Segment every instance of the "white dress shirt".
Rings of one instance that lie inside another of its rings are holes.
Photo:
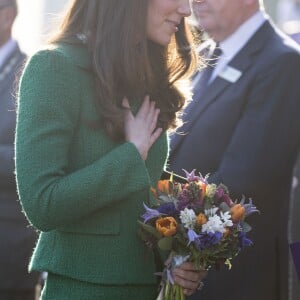
[[[245,45],[249,40],[268,18],[268,17],[263,11],[259,11],[256,13],[246,21],[232,34],[226,39],[220,43],[220,47],[222,51],[222,55],[219,57],[217,65],[215,67],[209,80],[209,84],[222,72],[231,60]]]

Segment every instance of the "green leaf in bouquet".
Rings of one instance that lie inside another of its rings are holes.
[[[230,211],[230,207],[224,202],[222,202],[219,206],[219,207],[223,213],[228,212],[226,211]]]
[[[149,199],[147,205],[148,206],[151,208],[153,208],[157,206],[157,200],[154,196],[152,192],[149,192]]]
[[[189,248],[188,250],[187,246],[187,242],[183,239],[183,237],[178,234],[176,234],[173,238],[173,247],[174,251],[181,254],[182,255],[188,255]]]
[[[205,197],[204,200],[204,209],[206,210],[211,209],[214,205],[214,199],[209,197]]]
[[[252,228],[249,224],[245,222],[241,222],[240,224],[242,228],[242,231],[246,233],[251,231],[252,229]]]
[[[172,250],[173,242],[173,237],[165,237],[161,238],[158,242],[158,245],[161,250],[168,251]]]
[[[167,202],[165,203],[171,202],[170,196],[165,194],[161,194],[160,196],[159,194],[159,198],[158,196],[159,200],[161,200],[163,202]]]
[[[142,241],[147,242],[147,239],[148,235],[145,231],[140,228],[138,231],[138,235],[141,239]]]
[[[193,245],[190,246],[192,256],[192,260],[196,266],[200,266],[206,269],[214,268],[217,269],[220,264],[224,264],[228,259],[229,261],[233,258],[240,252],[240,248],[237,243],[236,238],[232,237],[232,239],[226,239],[215,245],[201,251],[196,250],[198,249],[193,249]],[[228,263],[224,265],[230,266]]]
[[[155,228],[147,224],[140,221],[138,221],[138,223],[142,228],[143,229],[158,239],[162,238],[162,234],[158,232]]]

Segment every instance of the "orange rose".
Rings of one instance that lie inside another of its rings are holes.
[[[157,189],[162,192],[168,194],[169,194],[170,183],[169,180],[159,180],[157,184]]]
[[[167,237],[171,236],[175,234],[177,230],[177,224],[176,220],[172,217],[165,217],[156,220],[156,227],[157,231],[161,233],[162,235]]]
[[[207,223],[207,217],[202,213],[200,213],[197,217],[197,223],[198,225],[202,225],[206,223]]]
[[[206,193],[206,183],[202,181],[197,181],[196,183],[199,187],[201,191],[201,193],[200,200],[202,201]]]
[[[241,204],[237,204],[232,207],[231,208],[230,210],[232,221],[236,223],[241,220],[245,217],[245,209]]]

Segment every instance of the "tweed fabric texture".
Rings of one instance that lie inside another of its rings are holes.
[[[97,130],[87,125],[90,121],[95,121],[98,117],[95,105],[95,88],[87,49],[82,45],[61,44],[37,53],[29,61],[21,79],[16,136],[16,171],[19,195],[25,213],[31,224],[41,232],[30,265],[30,270],[42,270],[91,283],[102,284],[156,284],[155,271],[153,256],[146,248],[137,236],[137,221],[143,210],[143,202],[148,202],[150,186],[155,185],[161,174],[166,161],[168,148],[166,133],[162,135],[152,147],[145,162],[141,158],[133,143],[117,143],[110,140],[101,129]]]
[[[103,285],[84,282],[62,276],[49,273],[47,281],[42,293],[42,300],[55,300],[59,299],[70,300],[81,300],[85,299],[92,300],[110,300],[114,299],[121,300],[126,300],[130,299],[137,300],[143,299],[144,300],[152,300],[156,299],[158,292],[157,285]]]

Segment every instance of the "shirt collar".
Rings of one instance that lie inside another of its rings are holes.
[[[231,35],[226,39],[220,43],[220,47],[222,51],[222,57],[228,61],[232,59],[243,47],[255,33],[263,24],[269,17],[262,11],[260,10],[247,20]]]
[[[0,47],[0,68],[2,67],[7,59],[16,48],[17,46],[17,42],[14,40],[13,39],[9,39],[4,45]]]

